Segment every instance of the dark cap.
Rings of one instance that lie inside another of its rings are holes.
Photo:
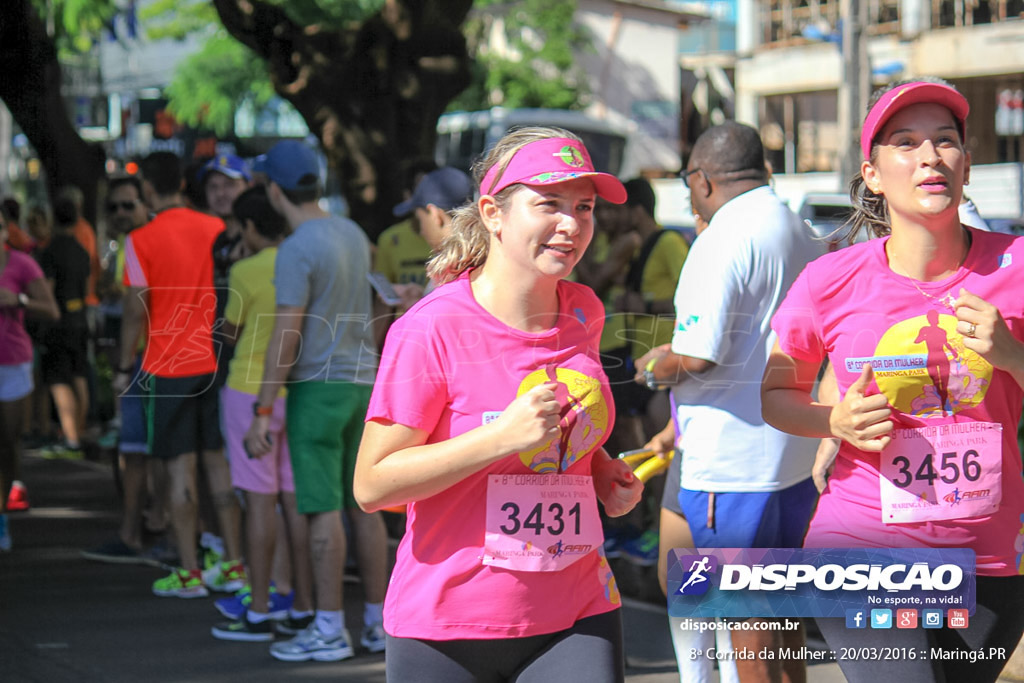
[[[449,211],[464,204],[473,198],[473,185],[469,176],[460,170],[450,167],[444,167],[426,174],[417,185],[410,199],[395,206],[393,212],[395,216],[403,216],[417,208],[425,207],[429,204],[434,205],[445,211]]]
[[[274,145],[268,153],[257,158],[255,166],[256,171],[266,174],[268,179],[288,191],[315,188],[319,181],[320,167],[315,151],[307,145],[297,140],[284,140]],[[314,180],[310,182],[308,176],[312,176]]]

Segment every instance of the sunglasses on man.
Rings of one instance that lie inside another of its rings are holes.
[[[106,205],[107,213],[115,213],[119,209],[125,211],[133,211],[137,204],[137,201],[124,201],[122,202],[111,202]]]

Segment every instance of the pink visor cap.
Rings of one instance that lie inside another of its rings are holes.
[[[962,142],[966,142],[966,119],[969,112],[969,104],[962,94],[950,86],[928,82],[915,82],[896,87],[885,93],[871,109],[864,122],[861,133],[861,148],[865,160],[869,160],[873,141],[888,120],[898,112],[914,104],[928,103],[942,105],[950,110],[957,122]]]
[[[485,175],[480,187],[480,195],[494,195],[510,185],[521,184],[536,186],[551,185],[579,178],[590,178],[594,184],[597,194],[611,203],[620,204],[625,202],[627,194],[623,185],[615,176],[595,170],[589,154],[582,143],[568,138],[547,138],[527,144],[516,152],[501,174],[501,164],[494,164]]]

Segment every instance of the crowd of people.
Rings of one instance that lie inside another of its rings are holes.
[[[51,453],[79,457],[90,402],[91,334],[101,300],[110,331],[124,508],[116,539],[82,555],[100,561],[172,563],[174,570],[151,585],[157,597],[197,598],[220,591],[215,638],[268,643],[276,659],[334,661],[354,657],[356,645],[386,654],[390,681],[624,680],[621,596],[610,563],[618,556],[657,569],[663,591],[670,548],[970,547],[978,554],[978,613],[967,630],[848,631],[840,620],[818,619],[818,628],[834,649],[903,640],[908,648],[1013,648],[1024,630],[1021,548],[1021,459],[1016,437],[1024,390],[1024,311],[1014,293],[1017,239],[968,227],[959,218],[970,170],[966,99],[943,81],[896,83],[875,94],[862,128],[862,174],[851,182],[856,211],[850,227],[877,238],[830,252],[774,193],[758,131],[734,121],[712,127],[697,139],[683,171],[699,240],[658,226],[652,185],[598,172],[578,136],[558,128],[524,128],[509,133],[476,164],[472,178],[457,169],[408,164],[407,199],[394,208],[397,221],[373,246],[358,225],[321,209],[318,157],[302,142],[282,141],[252,165],[233,155],[219,155],[185,178],[180,158],[158,151],[140,162],[140,173],[107,183],[107,225],[117,246],[102,269],[75,189],[59,193],[49,214],[34,208],[21,231],[18,204],[4,201],[0,290],[0,491],[6,512],[26,499],[17,469],[22,433],[56,415],[60,436]],[[966,500],[952,511],[899,505],[935,483],[920,476],[930,456],[905,434],[953,422],[972,423],[984,444],[945,486],[952,491],[974,467],[1000,495]],[[710,681],[712,660],[689,658],[691,649],[799,649],[805,629],[686,629],[669,619],[682,681]],[[866,682],[895,671],[915,682],[967,677],[964,660],[895,662],[841,661],[847,679]],[[803,681],[807,668],[799,659],[736,657],[720,665],[722,681]],[[343,574],[351,548],[366,597],[358,641],[349,632],[343,606]],[[644,448],[666,462],[668,475],[645,484],[616,453]],[[927,357],[925,370],[896,378],[872,370],[872,358],[919,353]],[[390,573],[384,509],[404,513],[406,522]],[[971,663],[971,680],[995,680],[1004,662]],[[151,531],[169,528],[174,546],[150,543]],[[0,550],[12,548],[5,515],[0,515]]]

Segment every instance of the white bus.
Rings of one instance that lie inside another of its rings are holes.
[[[497,107],[488,110],[469,112],[455,112],[441,115],[437,127],[438,136],[434,159],[441,166],[451,166],[470,172],[472,164],[486,152],[510,129],[525,126],[556,126],[575,132],[584,142],[597,170],[617,175],[622,173],[629,133],[610,122],[593,118],[579,111],[547,109],[508,109]]]

